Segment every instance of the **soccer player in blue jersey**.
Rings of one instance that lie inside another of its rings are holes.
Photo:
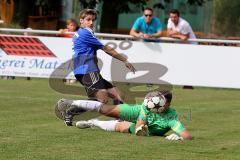
[[[156,98],[160,101],[153,106],[149,105],[152,103],[147,103],[132,105],[125,104],[115,105],[107,105],[100,102],[95,101],[83,100],[72,100],[60,99],[56,106],[56,110],[61,114],[62,118],[67,117],[73,117],[77,112],[82,110],[86,111],[95,111],[110,117],[119,118],[125,121],[119,121],[115,120],[109,121],[100,121],[98,120],[80,121],[75,124],[79,128],[98,127],[107,131],[115,131],[125,133],[130,133],[135,134],[141,136],[164,136],[168,131],[172,130],[176,133],[170,135],[165,138],[171,140],[187,140],[192,138],[190,134],[179,120],[175,109],[170,106],[172,98],[172,93],[169,91],[155,91],[147,94],[145,99],[149,100],[150,99]]]
[[[128,69],[135,73],[135,69],[131,63],[127,59],[127,58],[118,53],[116,50],[107,45],[102,44],[95,36],[93,32],[94,23],[97,17],[96,11],[92,9],[85,9],[80,12],[79,16],[80,22],[80,28],[75,34],[73,38],[73,50],[74,54],[73,58],[74,64],[74,74],[77,80],[84,86],[89,97],[94,98],[103,103],[107,103],[109,97],[116,101],[114,102],[120,103],[123,101],[117,88],[110,83],[101,76],[100,71],[97,64],[97,50],[101,49],[109,55],[123,62]]]

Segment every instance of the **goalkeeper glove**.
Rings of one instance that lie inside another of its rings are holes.
[[[182,137],[177,135],[177,134],[174,133],[166,137],[165,138],[165,139],[170,140],[183,140],[183,138]]]
[[[144,124],[140,125],[140,126],[136,128],[135,133],[137,136],[148,136],[149,135],[148,132],[148,126],[146,125],[142,125]]]

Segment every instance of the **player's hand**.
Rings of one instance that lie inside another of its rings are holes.
[[[126,61],[124,62],[126,67],[131,71],[134,73],[136,72],[136,70],[132,64],[130,62]]]
[[[140,126],[136,128],[135,133],[137,136],[148,136],[148,126],[143,124],[141,125]]]
[[[176,140],[183,140],[183,138],[174,133],[166,137],[165,138],[165,139],[169,140],[173,140],[171,141]]]

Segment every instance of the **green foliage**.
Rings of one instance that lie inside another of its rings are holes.
[[[97,0],[87,0],[89,1],[83,0],[79,0],[80,4],[84,7],[82,8],[87,8],[94,9],[96,5],[98,2]],[[100,1],[101,1],[102,0],[100,0]]]
[[[228,0],[216,0],[215,2],[214,0],[215,6],[215,17],[216,22],[214,27],[216,32],[221,35],[226,36],[240,36],[240,10],[239,12],[240,6],[240,1],[238,0],[231,0],[231,2]]]
[[[110,6],[112,7],[108,9],[113,9],[111,10],[118,13],[122,13],[124,12],[126,13],[130,11],[130,9],[129,5],[131,4],[135,4],[143,6],[146,5],[147,0],[113,0],[115,1],[109,0],[87,0],[89,1],[83,0],[79,0],[79,1],[83,6],[83,8],[95,8],[96,4],[102,2],[106,5],[109,6]]]
[[[191,5],[195,5],[202,6],[207,0],[188,0],[188,3]],[[211,0],[208,0],[209,1]]]
[[[83,8],[95,8],[96,4],[100,2],[102,2],[108,5],[109,6],[111,6],[112,10],[117,13],[126,13],[131,12],[129,5],[133,5],[132,4],[141,6],[142,10],[145,6],[146,8],[147,3],[149,0],[114,0],[87,0],[89,1],[83,0],[79,0],[79,1],[83,6]],[[208,0],[187,0],[188,4],[191,5],[197,5],[201,6]],[[160,2],[157,3],[153,5],[155,7],[153,8],[158,8],[165,9],[165,4],[169,3],[172,1],[170,0],[163,0],[164,3]]]
[[[150,4],[148,3],[150,0],[102,0],[80,0],[78,1],[82,4],[83,8],[95,8],[97,3],[103,2],[102,10],[101,21],[100,27],[101,25],[101,30],[99,31],[106,32],[112,32],[111,29],[116,29],[118,24],[118,15],[121,13],[130,13],[134,11],[130,8],[134,8],[131,6],[136,6],[137,8],[141,8],[142,10]],[[160,1],[154,1],[153,8],[156,8],[165,9],[166,7],[169,3],[173,3],[173,0],[162,0]],[[208,0],[187,0],[187,3],[190,5],[196,5],[201,6]],[[110,19],[111,21],[111,22],[109,21]]]
[[[212,1],[210,0],[187,0],[187,3],[190,5],[194,5],[201,6],[207,1]],[[156,8],[165,9],[165,5],[168,3],[172,2],[172,0],[164,0],[164,3],[160,2],[153,5],[153,8]]]
[[[229,159],[234,160],[240,160],[240,154],[239,150],[240,146],[239,129],[240,120],[239,116],[240,112],[240,91],[231,89],[194,88],[193,90],[185,90],[180,87],[173,88],[173,104],[180,115],[180,119],[189,130],[195,139],[191,141],[181,142],[173,142],[167,141],[162,137],[138,137],[134,135],[120,133],[108,132],[97,129],[85,129],[81,130],[74,127],[67,127],[58,119],[55,116],[53,107],[57,100],[62,97],[66,98],[79,99],[79,96],[62,95],[57,93],[49,88],[48,79],[32,79],[28,82],[25,78],[17,78],[14,80],[0,80],[0,159],[15,160],[19,159],[24,160],[70,160],[93,159],[113,160],[116,159],[153,159],[180,160],[184,159],[188,160],[225,160]]]

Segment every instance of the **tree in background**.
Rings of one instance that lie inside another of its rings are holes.
[[[121,13],[126,13],[131,12],[131,8],[130,5],[137,5],[143,9],[143,8],[147,6],[147,2],[150,0],[87,0],[89,1],[84,0],[80,0],[78,1],[82,4],[83,8],[95,8],[97,3],[103,2],[102,10],[101,23],[101,30],[102,32],[104,28],[105,30],[104,31],[111,32],[110,30],[113,29],[116,29],[118,24],[118,15]],[[165,5],[173,1],[171,0],[163,0],[153,5],[154,9],[155,8],[165,9]],[[187,3],[190,5],[196,5],[201,6],[208,0],[187,0]],[[108,30],[106,30],[106,29],[110,29]]]
[[[240,36],[240,1],[238,0],[230,0],[232,1],[226,0],[216,0],[214,1],[215,11],[215,22],[213,26],[213,32],[219,35],[224,36]]]

